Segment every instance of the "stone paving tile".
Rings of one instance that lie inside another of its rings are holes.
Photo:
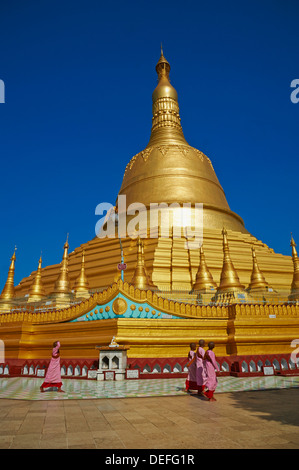
[[[217,402],[213,403],[203,402],[196,397],[184,396],[86,400],[42,401],[18,401],[6,399],[0,399],[0,449],[68,448],[73,449],[93,448],[104,449],[135,449],[140,448],[157,449],[242,449],[269,448],[294,449],[299,447],[299,410],[297,404],[299,396],[299,389],[221,394]]]

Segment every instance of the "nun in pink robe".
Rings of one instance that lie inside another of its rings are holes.
[[[204,391],[206,384],[207,377],[206,372],[206,362],[204,358],[205,356],[205,350],[203,349],[205,345],[205,341],[204,340],[200,340],[199,342],[199,346],[196,353],[196,378],[197,384],[198,394],[202,394]]]
[[[219,368],[217,363],[216,360],[215,354],[213,351],[215,345],[212,341],[208,345],[209,349],[207,350],[205,354],[206,370],[207,375],[206,386],[207,389],[205,393],[206,397],[211,401],[216,401],[214,397],[213,396],[218,383],[217,377],[216,374],[216,369],[219,373]]]
[[[60,347],[60,342],[58,341],[53,343],[52,355],[44,381],[40,388],[41,392],[43,392],[45,388],[53,387],[57,387],[59,392],[62,392],[61,388],[62,386],[61,378],[60,359],[59,349]]]
[[[186,382],[185,391],[193,390],[197,390],[196,369],[196,362],[195,358],[196,352],[196,344],[191,342],[190,346],[190,350],[188,356],[188,361],[189,361],[187,365],[188,367],[188,374]]]

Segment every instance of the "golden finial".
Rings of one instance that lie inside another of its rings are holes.
[[[74,290],[76,295],[76,298],[81,297],[89,297],[89,285],[88,280],[86,276],[85,269],[85,251],[83,248],[82,252],[81,265],[81,270],[79,275],[75,282],[74,286]]]
[[[35,277],[35,278],[30,288],[29,293],[28,302],[35,302],[39,301],[43,299],[45,295],[44,287],[43,287],[41,271],[42,269],[42,253],[39,260],[38,267]]]
[[[68,240],[69,238],[69,233],[67,233],[67,236],[66,241],[64,245],[64,248],[67,248],[68,250],[69,246]]]
[[[256,290],[268,290],[268,284],[265,279],[258,265],[254,246],[251,247],[252,253],[253,266],[252,270],[250,283],[248,289],[249,291]]]
[[[16,256],[16,253],[17,247],[15,246],[14,252],[11,258],[11,261],[8,273],[7,280],[1,294],[0,299],[3,300],[11,300],[15,297],[14,278]]]
[[[219,288],[218,286],[217,293],[219,293],[239,290],[244,290],[244,286],[240,283],[238,275],[230,257],[227,235],[227,232],[224,226],[222,231],[223,239],[223,254],[224,252],[223,261],[223,265],[221,274]]]
[[[196,275],[196,279],[194,284],[193,286],[193,290],[196,290],[204,292],[211,291],[211,288],[217,288],[217,285],[212,276],[207,266],[204,253],[203,246],[201,246],[200,249],[200,261],[198,270]]]
[[[291,231],[291,240],[290,245],[292,248],[292,256],[296,256],[295,257],[297,256],[297,252],[296,247],[297,246],[293,238],[292,233]]]
[[[158,77],[158,84],[152,95],[153,108],[152,132],[150,142],[155,142],[155,138],[159,140],[159,136],[154,137],[155,131],[160,132],[160,131],[164,132],[165,128],[171,128],[171,132],[173,131],[177,138],[186,144],[183,134],[181,124],[181,119],[179,113],[178,95],[174,87],[171,85],[169,77],[170,69],[170,65],[163,54],[163,49],[161,43],[161,55],[157,64],[156,65],[156,70]],[[172,112],[169,112],[170,108]],[[161,118],[162,114],[164,118]]]
[[[139,236],[137,239],[137,264],[133,277],[131,281],[131,284],[135,286],[136,288],[144,290],[148,289],[151,287],[149,278],[148,277],[145,270],[144,261],[142,253],[142,247],[143,243]]]

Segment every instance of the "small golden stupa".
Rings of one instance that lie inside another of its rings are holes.
[[[15,269],[16,253],[16,246],[15,249],[12,258],[11,256],[11,261],[8,273],[7,279],[1,294],[0,297],[0,312],[9,310],[14,304],[14,302],[13,301],[16,295],[15,293],[14,280]]]
[[[74,284],[74,290],[76,299],[81,298],[87,298],[90,296],[89,291],[89,285],[87,277],[85,271],[85,251],[83,250],[82,252],[81,269],[80,273]]]
[[[299,299],[299,262],[296,248],[296,244],[292,236],[291,238],[292,256],[293,263],[294,269],[293,277],[291,287],[291,293],[289,297],[290,300],[294,300],[298,301]]]
[[[256,248],[252,247],[252,253],[253,265],[251,277],[250,282],[248,289],[249,292],[260,291],[268,291],[269,287],[269,286],[264,276],[259,267],[256,256],[255,249]]]
[[[135,271],[133,277],[131,281],[131,284],[135,287],[142,290],[146,290],[151,288],[153,284],[152,284],[146,271],[144,260],[144,258],[143,243],[139,236],[137,239],[137,263]]]
[[[45,296],[45,292],[41,278],[42,264],[42,257],[40,257],[37,271],[35,277],[35,278],[30,288],[28,300],[29,304],[31,302],[38,302],[42,300]]]
[[[212,276],[209,270],[206,262],[203,247],[202,245],[200,248],[200,261],[199,268],[196,275],[196,279],[194,284],[193,287],[193,291],[198,291],[201,293],[207,293],[213,291],[216,287],[217,289],[217,285]]]
[[[68,236],[64,246],[64,251],[59,274],[54,285],[54,289],[51,294],[52,299],[55,299],[56,305],[64,306],[67,304],[69,304],[73,297],[73,295],[71,291],[68,270],[68,248],[69,250]]]

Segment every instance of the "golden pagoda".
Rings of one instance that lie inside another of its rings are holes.
[[[130,283],[135,287],[142,290],[150,289],[153,285],[150,280],[147,274],[145,267],[143,249],[143,241],[138,236],[137,241],[137,263],[135,271],[132,279]]]
[[[200,248],[200,262],[198,270],[196,275],[196,279],[194,284],[193,287],[193,291],[198,291],[202,293],[207,293],[213,291],[217,288],[217,285],[212,276],[210,272],[206,263],[203,247],[202,245]]]
[[[64,306],[70,303],[73,297],[70,286],[70,282],[68,272],[68,251],[69,247],[68,240],[68,236],[64,246],[64,251],[62,261],[60,267],[60,271],[57,279],[54,285],[54,289],[50,296],[55,300],[57,305],[61,305]]]
[[[42,265],[42,257],[40,256],[38,267],[34,281],[31,286],[30,289],[29,293],[28,302],[38,302],[42,300],[45,296],[45,293],[41,277]]]
[[[15,272],[16,250],[16,246],[15,249],[12,258],[11,256],[11,261],[8,273],[7,279],[1,294],[0,297],[0,311],[6,311],[10,309],[13,305],[13,300],[15,297],[14,276]]]
[[[227,232],[224,227],[222,231],[223,239],[223,265],[221,274],[220,283],[217,292],[220,293],[240,291],[244,291],[244,285],[241,284],[236,270],[231,259],[229,249],[227,237]]]
[[[83,298],[87,298],[90,296],[89,291],[89,285],[88,280],[86,276],[85,269],[85,251],[83,250],[82,252],[81,269],[80,273],[78,277],[75,282],[74,286],[75,298],[78,299]]]
[[[122,183],[118,196],[126,196],[125,211],[131,203],[139,203],[148,209],[151,205],[163,202],[167,204],[201,203],[203,207],[203,235],[206,255],[210,261],[209,271],[214,279],[219,279],[222,269],[223,245],[221,231],[224,225],[229,233],[231,252],[241,285],[247,287],[250,283],[252,268],[252,245],[257,250],[267,271],[267,281],[275,290],[282,291],[287,298],[293,274],[292,261],[291,257],[278,254],[248,232],[241,217],[230,209],[224,192],[215,173],[211,160],[203,152],[188,144],[183,134],[177,92],[170,82],[170,65],[161,50],[161,56],[156,66],[158,82],[152,96],[152,127],[149,142],[144,149],[132,157],[126,166]],[[161,291],[168,291],[183,289],[188,293],[192,290],[199,264],[199,249],[186,250],[184,234],[181,238],[172,237],[172,226],[169,236],[161,236],[162,212],[156,229],[157,237],[146,237],[147,255],[147,269],[151,274],[151,281]],[[79,261],[83,248],[88,258],[85,264],[85,270],[91,290],[103,289],[112,283],[120,275],[115,271],[120,258],[119,238],[100,238],[96,237],[74,250],[68,257],[69,278],[73,283],[80,272],[81,267]],[[130,237],[122,237],[122,243],[127,266],[124,277],[129,283],[132,278],[136,267],[136,251]],[[42,268],[43,282],[47,294],[51,293],[60,270],[58,264]],[[33,274],[20,282],[15,290],[20,297],[27,295],[34,278]],[[118,209],[118,198],[115,207]],[[127,216],[128,221],[133,216]]]
[[[0,314],[0,328],[11,340],[9,356],[23,364],[28,357],[37,359],[47,357],[46,345],[59,338],[64,348],[64,360],[91,364],[96,360],[95,350],[97,345],[109,345],[113,336],[119,345],[128,348],[128,358],[133,366],[144,368],[147,358],[153,358],[160,368],[170,364],[184,368],[188,345],[198,337],[215,342],[217,357],[229,364],[238,360],[268,360],[271,355],[288,360],[291,341],[299,335],[299,265],[295,242],[291,241],[292,257],[276,253],[263,242],[247,231],[241,217],[231,210],[210,158],[201,151],[188,144],[183,134],[177,92],[170,81],[170,65],[162,52],[156,67],[158,82],[152,94],[152,126],[148,145],[128,160],[115,206],[119,221],[122,214],[126,214],[125,222],[131,222],[134,218],[126,212],[132,203],[147,210],[147,223],[153,204],[159,216],[153,227],[148,224],[145,231],[136,238],[118,233],[114,238],[96,236],[68,254],[69,244],[65,242],[62,263],[39,268],[48,307],[41,311],[33,305],[33,311],[26,310],[27,296],[34,291],[37,273],[33,273],[21,281],[14,289],[14,296],[25,305],[25,311]],[[195,211],[196,204],[202,205],[202,230],[204,247],[191,248],[189,242],[190,222],[181,217],[184,203]],[[169,206],[173,204],[172,218],[168,219],[160,209],[162,202]],[[126,267],[120,280],[118,269],[120,258]],[[13,292],[13,264],[8,291]],[[258,265],[255,252],[267,277],[267,281]],[[269,285],[276,294],[270,302]],[[182,228],[181,236],[177,236],[177,227]],[[165,236],[163,224],[170,230]],[[146,264],[144,253],[144,242],[146,247]],[[34,345],[28,353],[28,344]]]
[[[296,244],[293,238],[293,236],[291,236],[292,257],[293,262],[294,270],[293,278],[291,286],[291,292],[289,298],[291,300],[299,301],[299,262],[296,248]]]
[[[259,267],[256,256],[255,248],[253,246],[252,248],[252,255],[253,265],[250,283],[248,289],[249,292],[258,291],[268,291],[269,287],[268,283],[266,281],[264,276]]]

